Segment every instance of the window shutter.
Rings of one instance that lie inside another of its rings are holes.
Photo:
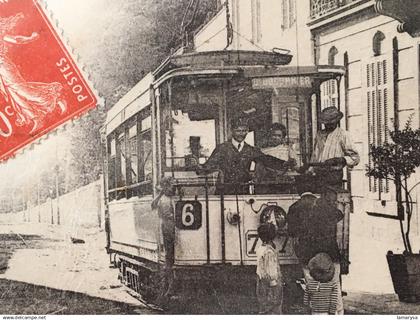
[[[373,142],[373,135],[372,114],[372,110],[371,93],[369,90],[367,93],[367,99],[368,119],[368,143],[369,149]],[[371,192],[375,191],[373,189],[373,178],[369,176],[369,191]],[[368,165],[370,169],[372,166],[372,162],[370,154],[369,155],[368,160]],[[369,76],[370,70],[368,64],[367,68],[368,80],[368,87],[370,83],[369,80]]]
[[[378,146],[378,124],[377,120],[378,118],[377,101],[377,96],[375,91],[375,87],[374,86],[372,92],[371,90],[372,100],[371,98],[372,106],[372,118],[373,140],[372,142],[374,146]],[[378,179],[374,179],[373,184],[373,192],[377,192],[378,190]],[[376,82],[376,80],[374,77],[372,81],[373,86]],[[373,70],[372,75],[376,74]]]
[[[383,132],[384,134],[383,139],[384,144],[389,142],[390,120],[390,116],[391,110],[389,110],[391,104],[388,100],[389,98],[387,84],[389,81],[388,82],[387,64],[387,60],[382,60],[384,61],[381,61],[382,68],[383,86],[382,92],[383,110]],[[389,191],[389,179],[385,179],[383,183],[383,187],[382,192],[388,193]]]
[[[373,63],[371,63],[371,85],[374,86],[376,85],[376,81],[375,74],[376,76],[375,68],[375,64]]]
[[[368,124],[368,140],[369,146],[371,145],[378,146],[383,144],[389,142],[390,118],[391,109],[389,110],[391,104],[389,100],[389,90],[388,85],[389,81],[388,76],[388,67],[387,60],[381,59],[366,65],[366,76],[367,102]],[[369,191],[372,192],[389,193],[389,179],[376,179],[369,177]],[[373,164],[370,155],[369,156],[368,163],[370,168]]]
[[[387,60],[383,60],[383,70],[384,84],[387,84],[388,83],[388,79],[387,64]]]

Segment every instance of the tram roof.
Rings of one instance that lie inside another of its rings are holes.
[[[224,50],[214,51],[194,52],[177,55],[173,55],[167,58],[153,73],[156,79],[158,79],[170,70],[184,67],[197,68],[210,68],[214,69],[235,66],[245,66],[262,65],[266,66],[275,65],[286,65],[290,63],[292,59],[292,55],[290,55],[288,50],[278,49],[281,51],[275,52],[240,50]]]
[[[193,76],[208,77],[213,77],[217,76],[228,77],[233,77],[237,75],[247,78],[266,78],[269,83],[271,78],[278,77],[288,77],[306,80],[321,80],[331,79],[345,74],[345,68],[341,66],[322,65],[314,66],[292,66],[284,65],[290,62],[292,56],[288,54],[265,52],[243,51],[213,51],[211,52],[191,53],[170,57],[153,72],[148,74],[113,106],[108,112],[105,126],[106,134],[110,133],[114,130],[122,123],[133,115],[151,104],[149,88],[152,83],[155,88],[164,82],[172,78]]]
[[[106,134],[108,134],[116,128],[123,122],[131,116],[151,104],[149,90],[154,78],[151,72],[146,75],[132,88],[113,106],[108,110],[105,124],[106,128]]]
[[[308,77],[315,80],[324,80],[336,78],[345,74],[345,68],[342,66],[327,65],[307,66],[270,66],[254,65],[244,66],[235,66],[221,67],[213,69],[187,67],[171,70],[164,74],[158,79],[153,84],[155,88],[171,78],[191,76],[214,76],[218,75],[223,76],[228,76],[241,75],[245,78],[259,78],[282,77]]]

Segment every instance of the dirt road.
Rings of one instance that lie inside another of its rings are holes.
[[[0,225],[0,314],[151,314],[156,313],[131,296],[119,283],[117,279],[117,269],[109,269],[109,261],[104,249],[103,233],[98,230],[91,230],[85,234],[85,243],[79,244],[72,243],[66,230],[57,226],[20,224],[21,225]]]
[[[108,314],[246,314],[255,313],[256,307],[254,299],[249,300],[253,288],[248,288],[242,292],[231,293],[230,288],[220,288],[206,287],[175,297],[165,303],[165,312],[152,309],[133,297],[118,281],[118,270],[110,268],[110,262],[105,250],[105,233],[97,229],[85,230],[79,236],[85,243],[73,243],[69,231],[63,227],[55,225],[29,224],[20,224],[0,225],[0,314]],[[295,305],[284,305],[284,311],[290,314],[302,313]],[[285,299],[288,293],[285,289]]]

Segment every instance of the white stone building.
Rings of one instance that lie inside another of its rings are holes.
[[[391,181],[376,181],[365,176],[365,169],[369,161],[368,150],[369,144],[385,142],[389,139],[388,131],[396,126],[403,126],[410,117],[414,128],[419,126],[419,40],[405,33],[397,33],[398,22],[390,17],[380,15],[374,11],[375,1],[359,0],[228,0],[216,16],[197,32],[194,39],[194,51],[230,50],[243,50],[270,51],[276,48],[289,50],[293,57],[291,64],[295,66],[322,65],[341,65],[347,69],[346,76],[339,81],[332,80],[323,84],[320,98],[324,107],[331,105],[338,106],[345,116],[341,123],[351,134],[361,156],[361,163],[348,173],[354,206],[350,226],[350,273],[343,278],[345,291],[394,292],[385,256],[388,250],[400,253],[403,249],[398,220],[373,217],[371,213],[396,216],[396,204]],[[416,205],[412,223],[412,240],[414,249],[418,249],[420,244],[418,210]],[[418,175],[413,175],[411,186],[418,181]],[[414,194],[415,202],[420,191],[419,187]]]

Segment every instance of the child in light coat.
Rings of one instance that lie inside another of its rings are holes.
[[[283,284],[278,257],[275,245],[273,241],[276,235],[276,229],[274,225],[270,223],[263,223],[258,229],[258,233],[259,237],[262,241],[262,245],[257,250],[257,267],[256,271],[257,275],[257,282],[256,293],[259,306],[259,314],[282,314],[283,290]]]

